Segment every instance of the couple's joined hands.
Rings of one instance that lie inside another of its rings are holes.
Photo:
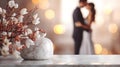
[[[90,26],[81,24],[80,22],[76,22],[75,25],[77,27],[81,27],[87,30],[88,31],[92,32],[92,28],[91,30]]]
[[[75,25],[77,27],[82,27],[82,24],[80,22],[76,22]]]

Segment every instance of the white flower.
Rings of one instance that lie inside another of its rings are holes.
[[[9,55],[9,46],[7,45],[3,45],[2,49],[1,50],[2,55],[5,56]]]
[[[42,33],[42,37],[45,37],[47,34],[48,33]]]
[[[3,24],[7,26],[8,23],[4,17],[3,20]]]
[[[16,3],[14,7],[14,8],[18,8],[20,6]]]
[[[25,43],[28,49],[29,48],[30,48],[31,45],[35,45],[34,41],[32,41],[32,40],[28,38]]]
[[[13,55],[17,58],[21,58],[20,53],[19,51],[15,50],[13,53]]]
[[[14,13],[13,12],[12,17],[15,17],[16,15],[16,13]]]
[[[18,19],[14,17],[13,20],[16,25],[18,23]]]
[[[40,29],[37,27],[35,27],[34,30],[37,31]]]
[[[28,28],[28,26],[26,25],[24,25],[23,28],[24,29]]]
[[[27,14],[28,13],[26,8],[22,8],[24,9],[21,9],[20,14],[23,15]]]
[[[29,28],[25,30],[25,35],[28,35],[33,33],[31,29],[29,29]]]
[[[3,46],[1,50],[2,55],[5,56],[9,55],[9,45],[12,43],[8,41],[10,40],[7,39],[7,36],[4,40],[3,45],[2,43]]]
[[[23,44],[22,46],[20,41],[16,41],[15,44],[17,47],[21,49],[23,46]]]
[[[3,45],[5,45],[10,46],[8,45],[12,44],[8,38],[7,40],[7,36],[4,40]]]
[[[34,20],[31,22],[36,25],[40,23],[40,18],[38,18],[38,14],[35,14],[33,17]]]
[[[36,14],[33,16],[34,20],[37,19],[38,15],[39,14]]]
[[[35,25],[39,24],[40,22],[40,18],[38,18],[34,20],[31,22]]]
[[[11,9],[12,8],[15,6],[15,1],[14,0],[10,0],[8,3],[8,5]]]
[[[23,20],[24,16],[22,15],[20,15],[18,19],[19,22],[23,22]]]
[[[28,35],[33,33],[31,29],[27,29],[26,31]]]
[[[2,14],[2,10],[3,11],[1,7],[0,8],[0,14]]]
[[[8,32],[8,36],[11,37],[12,33],[13,32]]]
[[[37,39],[41,37],[40,35],[40,32],[38,31],[36,31],[34,37],[35,35],[36,40]]]
[[[4,45],[2,49],[6,51],[9,51],[9,46],[8,45]]]
[[[15,17],[11,17],[12,21],[16,24],[18,23],[18,19]]]
[[[13,20],[13,19],[16,17],[11,17],[12,22]]]
[[[3,10],[3,14],[6,14],[6,10],[4,8]]]
[[[3,31],[2,34],[4,36],[8,35],[7,34],[7,32]]]

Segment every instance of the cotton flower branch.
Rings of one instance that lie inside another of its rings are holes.
[[[19,7],[18,2],[17,4],[14,0],[10,0],[7,5],[6,8],[7,9],[4,9],[0,7],[0,40],[1,38],[0,42],[1,46],[0,44],[0,49],[1,53],[3,56],[7,56],[11,54],[17,57],[18,59],[20,56],[20,52],[21,50],[26,48],[30,48],[30,46],[34,46],[35,45],[34,40],[35,39],[37,39],[34,37],[41,37],[39,36],[43,37],[47,35],[46,34],[44,30],[41,30],[38,28],[37,27],[35,32],[28,28],[28,24],[32,24],[36,26],[37,25],[40,23],[40,17],[39,19],[38,14],[33,15],[38,8],[38,7],[33,8],[35,9],[27,10],[27,8],[22,8],[22,9],[20,8],[19,10]],[[27,41],[23,44],[21,43],[22,39],[27,39]],[[40,33],[41,32],[44,34],[40,35]],[[21,12],[16,11],[18,10]],[[31,16],[32,15],[34,16]]]

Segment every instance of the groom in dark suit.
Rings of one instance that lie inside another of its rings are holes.
[[[84,19],[82,13],[81,12],[81,8],[87,5],[87,0],[79,0],[79,7],[76,8],[73,13],[74,29],[73,36],[73,38],[75,43],[74,50],[75,48],[75,53],[76,55],[80,53],[79,52],[81,45],[83,37],[83,30],[85,30],[85,29],[81,27],[81,24],[85,25]]]

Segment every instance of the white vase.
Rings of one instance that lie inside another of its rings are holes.
[[[21,52],[21,56],[23,59],[32,60],[42,60],[40,59],[44,60],[42,59],[48,59],[52,58],[54,51],[53,44],[51,40],[47,38],[41,38],[41,40],[40,40],[38,45],[34,45],[30,46],[30,48],[23,49]]]

